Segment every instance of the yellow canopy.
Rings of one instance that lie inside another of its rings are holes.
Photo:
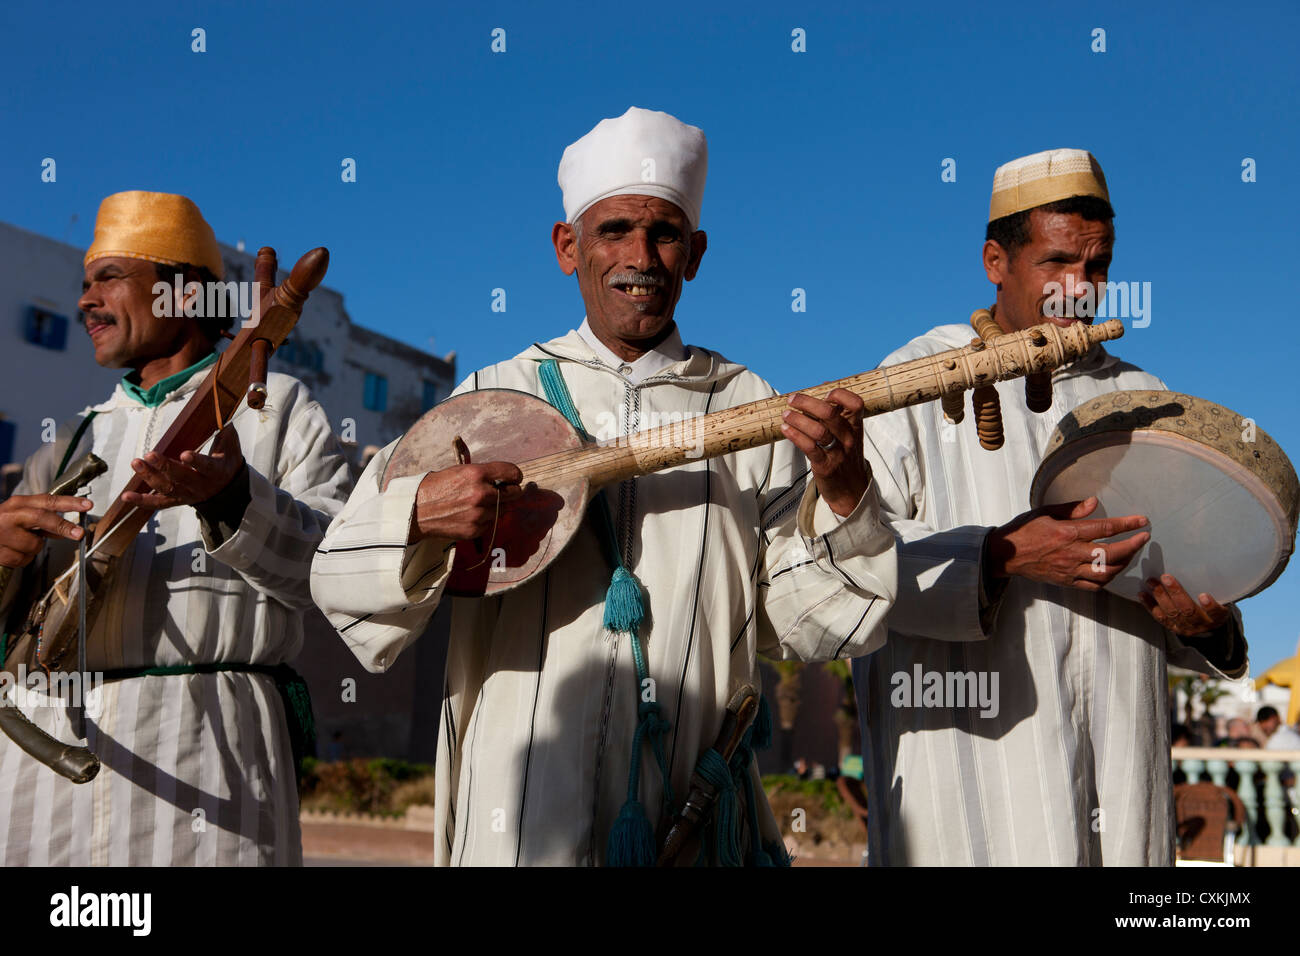
[[[1271,683],[1291,690],[1286,719],[1287,725],[1295,725],[1300,717],[1300,692],[1296,692],[1300,685],[1300,653],[1295,656],[1282,660],[1254,679],[1254,685],[1257,690]]]

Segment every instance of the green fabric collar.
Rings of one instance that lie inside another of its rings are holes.
[[[203,359],[181,371],[161,380],[146,390],[129,379],[137,373],[133,371],[124,376],[121,382],[122,387],[126,394],[148,408],[154,408],[161,404],[164,398],[182,384],[195,373],[215,363],[218,355],[215,351]]]

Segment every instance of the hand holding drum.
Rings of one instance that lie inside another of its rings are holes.
[[[1125,569],[1151,539],[1147,517],[1138,515],[1109,518],[1093,518],[1100,501],[1094,496],[1083,501],[1044,506],[1025,513],[989,533],[987,572],[998,578],[1017,577],[1087,591],[1100,591]],[[1226,621],[1231,612],[1206,593],[1199,595],[1199,604],[1193,601],[1172,574],[1146,580],[1148,590],[1140,592],[1140,600],[1157,622],[1182,636],[1192,636],[1213,630]],[[1127,532],[1138,532],[1118,541],[1099,542]]]
[[[1083,501],[1045,506],[1027,512],[989,533],[987,552],[989,573],[996,578],[1019,576],[1031,580],[1090,591],[1099,590],[1119,574],[1150,538],[1149,532],[1139,530],[1148,526],[1147,518],[1140,515],[1109,518],[1091,518],[1099,503],[1094,496]],[[1127,538],[1101,546],[1096,541],[1132,531],[1139,532]]]

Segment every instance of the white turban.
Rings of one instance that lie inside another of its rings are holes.
[[[593,130],[565,149],[559,166],[558,181],[562,191],[566,220],[570,224],[595,203],[617,195],[649,195],[675,203],[686,216],[693,231],[698,228],[707,168],[707,143],[703,130],[683,123],[667,113],[631,107],[620,117],[601,120]]]

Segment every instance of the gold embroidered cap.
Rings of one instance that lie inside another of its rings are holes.
[[[1102,168],[1089,151],[1081,149],[1053,149],[1016,159],[1001,166],[995,171],[989,216],[989,222],[1059,200],[1080,196],[1094,196],[1109,203],[1109,196]]]
[[[190,199],[180,195],[142,191],[124,191],[106,197],[99,207],[92,244],[87,251],[83,264],[106,257],[126,257],[173,265],[186,263],[206,267],[219,279],[223,277],[223,264],[213,230]]]

